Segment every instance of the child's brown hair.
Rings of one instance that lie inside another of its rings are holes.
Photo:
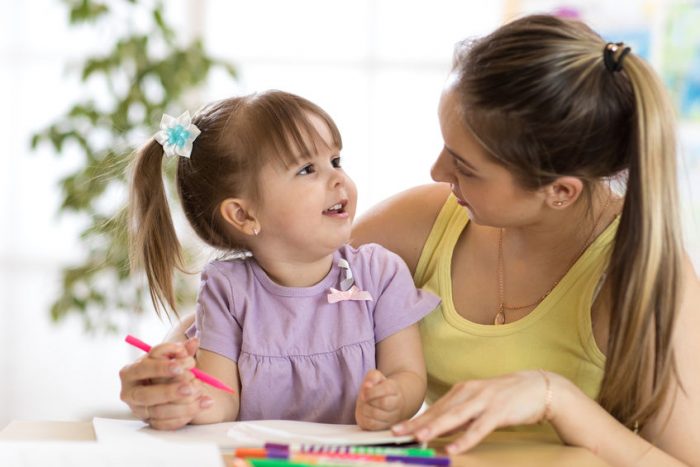
[[[246,249],[240,237],[228,228],[219,210],[220,203],[228,198],[245,197],[259,201],[260,168],[271,161],[289,165],[315,152],[315,145],[323,141],[311,121],[311,117],[318,117],[327,125],[333,139],[331,143],[338,149],[342,148],[341,136],[333,120],[324,110],[306,99],[289,93],[274,90],[240,97],[225,99],[208,105],[193,117],[192,122],[201,132],[194,142],[190,158],[178,156],[176,186],[186,218],[200,238],[213,247],[227,251]],[[183,269],[180,243],[177,238],[166,196],[162,175],[163,147],[154,139],[150,139],[136,154],[132,166],[129,199],[129,232],[132,269],[143,266],[147,276],[151,298],[158,313],[162,310],[176,310],[172,279],[174,268]]]

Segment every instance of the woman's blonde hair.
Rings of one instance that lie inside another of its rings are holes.
[[[259,185],[266,182],[259,178],[260,169],[271,160],[288,165],[315,153],[318,142],[330,143],[339,149],[343,148],[341,136],[331,117],[322,109],[304,98],[288,93],[273,90],[241,97],[229,98],[210,104],[196,114],[192,121],[202,133],[194,141],[191,158],[179,157],[177,163],[176,186],[184,213],[196,233],[203,241],[220,250],[229,251],[244,249],[245,245],[227,226],[220,213],[219,206],[227,198],[245,197],[260,202]],[[176,302],[173,289],[173,273],[176,268],[183,270],[180,242],[177,238],[165,192],[162,170],[164,152],[162,146],[152,138],[136,153],[130,169],[129,232],[132,269],[144,267],[148,281],[150,296],[158,313],[170,309],[176,313]],[[330,130],[332,142],[325,142],[314,127],[311,117],[318,117]]]
[[[677,376],[671,339],[678,309],[682,245],[676,182],[676,143],[673,111],[659,78],[644,61],[632,53],[623,57],[621,71],[613,71],[604,64],[605,41],[583,23],[545,15],[535,15],[521,18],[503,26],[490,35],[476,41],[459,44],[456,50],[454,71],[457,75],[465,125],[473,132],[494,159],[509,169],[525,188],[536,189],[565,175],[578,177],[584,181],[588,195],[596,182],[627,173],[626,194],[609,266],[607,289],[611,303],[608,348],[605,373],[599,395],[599,404],[628,427],[641,426],[658,411],[669,391],[671,379]],[[612,59],[621,61],[622,45]]]

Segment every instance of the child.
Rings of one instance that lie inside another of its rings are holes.
[[[347,245],[356,206],[356,187],[340,165],[341,137],[332,119],[320,107],[300,97],[277,90],[214,102],[190,119],[187,113],[176,120],[164,115],[160,131],[137,155],[133,170],[130,203],[133,257],[145,267],[152,299],[157,309],[175,309],[172,276],[173,267],[182,267],[179,247],[165,197],[161,172],[163,154],[179,156],[176,183],[186,217],[198,236],[215,248],[234,253],[233,259],[213,261],[203,271],[196,312],[195,330],[201,342],[197,355],[197,367],[239,390],[235,396],[202,384],[200,389],[214,400],[211,406],[181,419],[175,426],[236,420],[285,419],[335,423],[358,423],[363,429],[383,429],[416,413],[424,398],[426,379],[417,322],[440,302],[435,296],[415,289],[409,270],[399,257],[375,244],[355,249]]]

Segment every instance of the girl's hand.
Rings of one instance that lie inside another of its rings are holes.
[[[198,342],[195,338],[181,343],[166,343],[153,347],[150,352],[133,363],[125,366],[119,371],[122,387],[120,397],[127,404],[134,415],[148,423],[154,428],[171,430],[179,428],[190,422],[197,413],[211,405],[212,399],[203,395],[200,381],[188,370],[195,366],[194,355],[198,347]]]
[[[456,454],[467,450],[479,443],[483,438],[497,428],[515,425],[536,423],[544,418],[545,414],[551,419],[552,410],[550,398],[552,394],[548,381],[552,381],[555,375],[538,371],[525,371],[485,380],[473,380],[456,384],[440,399],[432,405],[422,415],[393,427],[393,432],[397,435],[414,434],[419,442],[426,442],[440,435],[462,430],[466,431],[445,448],[449,454]]]
[[[355,416],[358,425],[365,430],[379,430],[386,429],[399,420],[404,404],[404,397],[397,382],[388,378],[378,370],[372,370],[367,373],[361,386],[356,404]]]

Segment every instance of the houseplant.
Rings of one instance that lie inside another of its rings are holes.
[[[117,331],[125,321],[124,317],[143,312],[146,294],[144,278],[135,279],[130,275],[124,212],[126,192],[126,167],[135,148],[154,132],[164,112],[179,114],[182,109],[196,108],[196,91],[201,89],[214,69],[223,69],[233,80],[237,72],[232,65],[208,55],[200,37],[183,44],[183,37],[167,21],[162,1],[139,2],[132,0],[62,0],[68,11],[70,25],[111,30],[127,29],[116,35],[106,52],[89,55],[80,65],[80,79],[87,89],[106,89],[99,95],[87,94],[53,123],[33,135],[30,146],[50,144],[58,157],[70,151],[78,151],[82,162],[78,168],[60,179],[61,213],[73,213],[83,224],[81,240],[85,253],[80,262],[64,266],[61,272],[61,288],[49,311],[54,322],[77,314],[88,331]],[[178,290],[184,303],[194,296],[191,284],[178,277]],[[166,182],[172,184],[175,164],[166,164]]]

